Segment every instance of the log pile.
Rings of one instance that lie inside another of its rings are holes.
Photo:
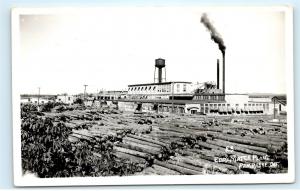
[[[287,129],[286,124],[278,123],[269,123],[261,119],[254,121],[253,119],[237,120],[227,119],[219,118],[221,119],[195,116],[177,116],[143,113],[145,114],[134,114],[122,113],[117,110],[112,110],[86,109],[84,110],[69,110],[58,113],[45,113],[46,116],[51,116],[59,121],[64,120],[65,124],[73,129],[73,133],[69,138],[73,141],[87,141],[96,148],[98,143],[105,147],[109,147],[113,153],[117,158],[127,160],[137,164],[144,170],[142,174],[176,175],[181,174],[195,175],[196,174],[229,174],[262,173],[286,172],[287,168]],[[269,166],[258,166],[262,163],[272,163],[278,163],[278,168],[271,169]],[[97,148],[100,150],[105,148]]]

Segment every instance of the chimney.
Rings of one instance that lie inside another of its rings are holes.
[[[217,59],[217,89],[219,89],[219,59]]]
[[[225,94],[225,51],[226,50],[222,51],[223,61],[223,94]]]
[[[208,18],[206,13],[204,13],[201,17],[201,18],[200,22],[203,23],[210,33],[211,37],[212,40],[218,45],[219,49],[222,53],[223,59],[223,69],[222,67],[223,75],[223,79],[222,83],[223,87],[223,94],[225,94],[225,51],[226,47],[223,40],[221,36],[216,30]]]

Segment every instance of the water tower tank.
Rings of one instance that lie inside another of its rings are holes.
[[[166,72],[164,77],[163,78],[162,69],[164,68],[165,70],[165,59],[159,58],[157,59],[155,59],[155,68],[154,77],[154,81],[155,83],[155,79],[157,79],[158,83],[162,83],[164,79],[165,82],[166,80]],[[158,68],[158,77],[156,78],[156,68]]]
[[[160,68],[166,67],[165,66],[165,59],[159,58],[155,60],[155,67]]]

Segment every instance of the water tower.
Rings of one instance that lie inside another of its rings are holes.
[[[165,63],[165,59],[159,58],[157,59],[155,59],[155,64],[154,79],[154,83],[161,83],[166,81],[166,72]],[[163,75],[163,71],[162,71],[164,68],[164,78]]]

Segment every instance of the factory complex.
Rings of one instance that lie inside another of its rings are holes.
[[[205,13],[201,18],[201,21],[210,33],[212,39],[217,45],[222,54],[221,62],[222,66],[220,67],[219,59],[217,59],[216,72],[216,80],[200,83],[196,83],[184,81],[167,81],[166,74],[166,61],[162,58],[155,59],[154,75],[153,82],[145,83],[129,84],[126,91],[101,91],[94,94],[86,94],[86,87],[89,85],[85,85],[84,94],[71,96],[67,95],[57,95],[53,98],[39,97],[21,96],[21,103],[31,102],[36,104],[45,103],[50,101],[61,102],[67,104],[71,104],[80,97],[87,106],[101,106],[104,104],[113,104],[117,106],[119,110],[137,112],[163,112],[195,114],[204,115],[255,115],[286,114],[286,95],[270,94],[232,94],[226,93],[225,88],[226,83],[225,79],[225,57],[226,47],[221,37],[209,21]]]
[[[160,58],[155,60],[154,81],[153,83],[141,84],[134,84],[128,85],[128,89],[127,94],[122,97],[104,96],[105,92],[102,92],[100,99],[112,101],[112,100],[117,101],[119,109],[126,111],[159,112],[186,113],[190,114],[211,115],[250,115],[273,114],[274,110],[278,114],[283,114],[286,110],[286,95],[264,94],[226,94],[224,89],[220,89],[219,74],[219,60],[217,60],[217,82],[210,82],[196,83],[180,81],[166,81],[166,77],[165,60]],[[225,79],[223,74],[223,87],[225,87]]]
[[[219,74],[219,60],[217,60],[217,71],[216,82],[211,82],[195,83],[183,81],[166,81],[166,65],[164,59],[160,58],[155,60],[154,79],[153,83],[135,84],[128,85],[127,91],[101,91],[94,94],[65,95],[67,94],[53,96],[49,95],[40,97],[36,96],[25,95],[21,96],[21,102],[25,103],[29,102],[35,104],[41,104],[53,101],[68,104],[72,104],[76,99],[81,98],[87,106],[102,106],[103,104],[114,105],[120,110],[134,112],[152,112],[185,114],[208,115],[279,115],[286,114],[286,95],[272,94],[235,94],[225,93],[224,89],[220,89]],[[225,78],[223,78],[222,86],[225,87]]]

